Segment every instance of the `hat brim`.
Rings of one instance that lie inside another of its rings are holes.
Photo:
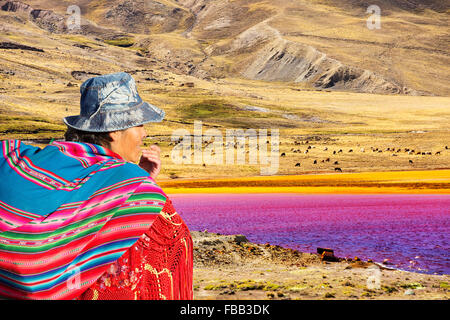
[[[79,116],[68,116],[63,119],[64,123],[69,127],[82,131],[91,132],[110,132],[122,130],[152,122],[161,122],[164,118],[165,114],[164,110],[146,102],[144,102],[135,107],[129,108],[128,110],[112,112],[99,112],[90,117]]]

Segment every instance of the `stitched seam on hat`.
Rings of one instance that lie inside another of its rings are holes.
[[[138,104],[134,106],[130,106],[127,110],[104,110],[104,109],[99,112],[101,113],[119,113],[128,111],[134,109],[136,109],[144,104],[145,102],[141,99],[142,101]]]

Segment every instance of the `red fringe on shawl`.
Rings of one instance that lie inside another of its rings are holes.
[[[164,207],[148,231],[114,263],[107,270],[94,284],[76,299],[81,300],[171,300],[188,300],[193,299],[193,242],[188,228],[176,212],[168,198]]]

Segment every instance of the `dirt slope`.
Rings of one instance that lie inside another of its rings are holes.
[[[182,73],[202,78],[243,77],[256,80],[292,82],[316,88],[373,93],[423,95],[448,95],[450,91],[448,76],[450,72],[448,46],[450,37],[447,30],[448,12],[448,1],[376,1],[369,3],[357,0],[335,1],[244,0],[228,1],[187,0],[169,1],[120,0],[108,1],[72,1],[30,0],[25,2],[13,1],[0,1],[1,8],[10,17],[19,16],[23,19],[27,19],[40,28],[51,33],[68,34],[79,34],[134,48],[147,58],[164,60]],[[373,3],[381,8],[381,30],[368,30],[366,22],[370,15],[366,10]],[[68,30],[66,23],[69,16],[67,7],[74,4],[81,8],[81,30]]]

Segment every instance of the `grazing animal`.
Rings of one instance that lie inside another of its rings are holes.
[[[334,156],[336,153],[336,151],[333,151]]]
[[[296,163],[295,166],[296,167],[300,167],[300,163]]]
[[[448,150],[449,149],[448,146],[445,146],[445,149]]]
[[[434,154],[436,155],[440,155],[442,153],[439,151]]]
[[[317,160],[314,160],[313,164],[317,164]]]
[[[284,153],[282,153],[281,156],[282,157],[286,156],[286,154]]]
[[[408,163],[413,164],[413,161],[411,160],[408,161],[410,162]]]
[[[348,152],[350,153],[354,151],[352,150],[351,148]]]
[[[328,158],[324,161],[329,162],[330,162],[330,158]]]
[[[329,149],[326,147],[325,146],[324,151],[327,151]]]
[[[334,162],[335,166],[336,165],[340,163],[337,161]]]
[[[337,167],[335,169],[336,172],[342,172],[342,169]]]
[[[310,151],[307,150],[306,149],[304,153],[306,154]]]
[[[365,150],[366,149],[362,148],[361,147],[360,152],[365,152]]]

